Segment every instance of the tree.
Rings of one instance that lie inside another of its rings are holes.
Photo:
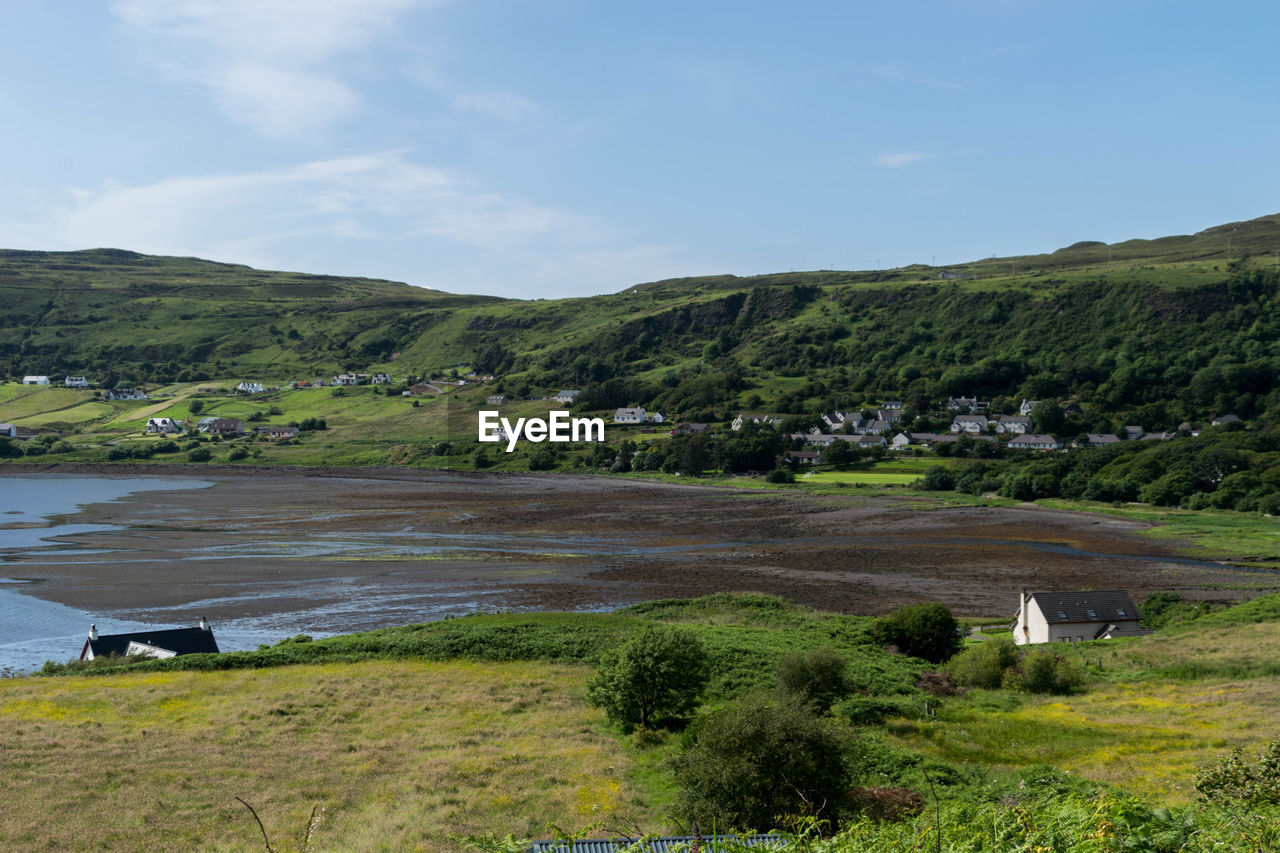
[[[604,652],[596,671],[587,682],[586,693],[588,703],[603,710],[614,723],[647,727],[658,717],[687,715],[696,708],[709,675],[708,656],[699,641],[689,632],[662,625],[646,626],[621,646]]]
[[[1038,402],[1031,411],[1031,417],[1036,431],[1048,434],[1056,434],[1061,430],[1065,421],[1065,415],[1062,408],[1056,400],[1046,399]]]
[[[199,414],[203,410],[204,402],[198,399],[188,401],[188,410],[190,415],[194,416]]]
[[[849,694],[852,686],[846,672],[848,662],[834,649],[824,647],[788,654],[780,662],[777,673],[779,691],[786,697],[810,707],[819,712],[826,712],[835,701]]]
[[[809,708],[793,703],[770,704],[755,696],[712,715],[696,730],[692,746],[675,760],[675,773],[678,789],[677,811],[705,826],[771,829],[780,817],[808,813],[834,818],[847,790],[850,776],[847,760],[848,742],[834,722],[816,716]]]
[[[948,608],[939,603],[931,602],[901,607],[871,625],[871,635],[877,642],[894,645],[906,654],[922,658],[934,663],[940,663],[960,651],[962,640],[959,624]]]

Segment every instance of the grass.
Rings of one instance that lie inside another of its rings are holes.
[[[582,699],[583,667],[522,663],[376,661],[256,671],[128,674],[92,679],[19,679],[0,681],[0,736],[6,757],[5,808],[0,816],[0,845],[7,849],[262,850],[262,837],[238,796],[254,805],[277,849],[294,849],[314,807],[322,809],[314,840],[319,850],[455,850],[448,833],[514,832],[517,836],[543,837],[546,820],[574,828],[598,821],[616,824],[625,818],[649,827],[662,826],[660,781],[650,772],[633,781],[635,762]],[[55,815],[83,815],[90,808],[93,819],[50,819]]]
[[[1039,501],[1040,505],[1058,509],[1102,513],[1154,525],[1147,530],[1139,531],[1141,535],[1162,540],[1183,555],[1196,556],[1211,552],[1216,558],[1245,563],[1268,569],[1280,569],[1280,521],[1272,517],[1218,510],[1188,510],[1141,505],[1116,506],[1091,502],[1052,499]]]

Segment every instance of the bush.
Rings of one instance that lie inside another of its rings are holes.
[[[779,467],[769,472],[766,476],[767,482],[774,483],[795,483],[795,475],[789,468]]]
[[[1002,684],[1006,670],[1016,665],[1019,657],[1017,647],[1011,638],[999,637],[967,649],[952,658],[947,667],[956,683],[964,686],[991,689],[998,689]]]
[[[1051,694],[1069,694],[1083,685],[1083,674],[1079,667],[1050,648],[1038,647],[1028,652],[1017,666],[1006,671],[1003,680],[1003,686],[1032,693]]]
[[[949,609],[940,603],[932,602],[901,607],[871,625],[871,635],[876,641],[886,645],[893,644],[904,653],[936,663],[940,663],[958,652],[962,645],[961,627]]]
[[[586,683],[587,703],[604,710],[609,719],[625,726],[637,724],[646,727],[659,717],[688,715],[696,707],[709,677],[708,657],[702,645],[692,633],[665,626],[646,626],[621,646],[604,652],[596,671]]]
[[[249,455],[248,451],[242,447],[233,448],[228,455],[228,461],[240,461],[246,459]]]
[[[206,447],[198,447],[189,451],[188,456],[188,460],[194,462],[208,462],[212,457],[212,451]]]
[[[949,470],[942,466],[933,466],[928,469],[922,479],[922,488],[931,491],[949,491],[955,489],[955,479]]]
[[[779,692],[796,703],[806,705],[821,713],[827,711],[835,701],[849,695],[852,686],[847,675],[847,661],[832,648],[819,648],[788,654],[780,661],[777,672]]]
[[[835,724],[792,702],[772,706],[757,696],[718,712],[706,719],[693,735],[691,746],[673,762],[678,789],[677,812],[707,827],[769,829],[787,815],[821,814],[823,818],[836,818],[848,788],[847,739]]]

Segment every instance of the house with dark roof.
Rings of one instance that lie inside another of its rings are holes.
[[[1151,633],[1141,628],[1139,612],[1126,590],[1029,593],[1023,589],[1014,623],[1014,640],[1018,645],[1051,642],[1075,642]]]
[[[208,621],[202,617],[198,626],[193,628],[146,630],[122,634],[104,635],[98,633],[96,625],[92,625],[80,655],[80,661],[89,660],[114,654],[119,656],[136,655],[153,658],[168,658],[186,654],[207,653],[220,653]]]

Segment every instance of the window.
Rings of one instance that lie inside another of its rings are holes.
[[[1065,619],[1067,618],[1067,614],[1063,611],[1058,611],[1058,615],[1060,619]]]
[[[1127,615],[1125,610],[1121,608],[1118,608],[1117,611],[1118,615],[1123,617]]]
[[[1097,618],[1094,610],[1091,609],[1087,611],[1089,617],[1092,618]]]

